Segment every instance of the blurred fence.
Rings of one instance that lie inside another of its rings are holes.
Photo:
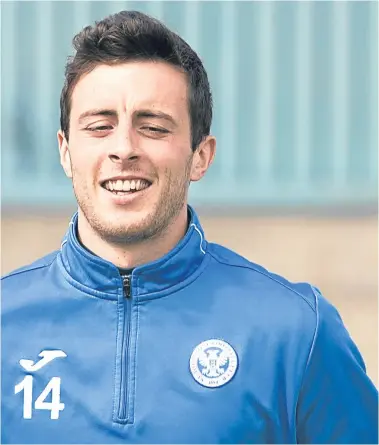
[[[134,9],[149,13],[162,20],[186,39],[200,55],[209,74],[215,100],[215,117],[212,131],[218,138],[217,160],[201,184],[192,186],[192,200],[193,204],[288,205],[326,205],[375,204],[377,200],[378,65],[377,2],[300,2],[172,1],[130,2],[99,1],[85,2],[54,1],[26,2],[2,2],[1,32],[2,38],[1,62],[2,66],[2,204],[72,203],[73,199],[70,183],[64,176],[59,164],[56,137],[59,121],[59,97],[67,54],[72,54],[71,44],[72,36],[84,26],[122,9]]]

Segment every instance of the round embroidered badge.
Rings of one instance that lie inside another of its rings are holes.
[[[232,379],[236,372],[238,364],[238,359],[235,351],[229,344],[224,341],[215,339],[211,339],[203,342],[194,349],[190,359],[190,370],[195,380],[202,385],[206,387],[219,387],[227,383]]]

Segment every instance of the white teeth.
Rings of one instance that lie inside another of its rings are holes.
[[[111,191],[122,191],[127,192],[131,190],[139,191],[147,187],[149,184],[147,181],[143,180],[124,180],[126,181],[120,180],[116,180],[118,181],[107,181],[104,186],[107,189]]]

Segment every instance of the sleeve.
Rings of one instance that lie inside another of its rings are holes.
[[[367,375],[364,362],[356,346],[350,337],[337,311],[315,288],[317,325],[313,342],[299,395],[296,414],[297,418],[297,442],[305,444],[311,443],[324,444],[378,444],[378,391]]]

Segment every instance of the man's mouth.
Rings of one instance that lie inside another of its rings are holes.
[[[134,193],[141,191],[148,188],[152,183],[144,179],[136,179],[134,180],[117,180],[111,181],[113,180],[106,181],[102,183],[102,187],[111,192],[118,195],[122,195]]]

